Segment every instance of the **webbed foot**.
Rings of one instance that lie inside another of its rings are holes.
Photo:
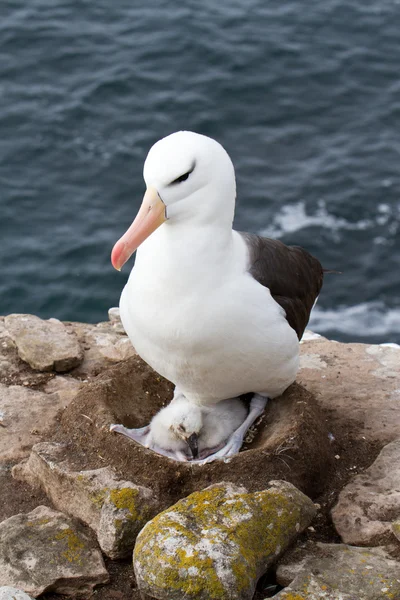
[[[202,465],[218,459],[224,459],[232,456],[238,453],[243,443],[244,438],[248,430],[254,423],[258,417],[262,415],[265,409],[268,400],[269,399],[258,394],[255,394],[251,400],[249,414],[239,428],[235,430],[228,439],[225,445],[221,449],[201,460],[195,460],[190,462]]]

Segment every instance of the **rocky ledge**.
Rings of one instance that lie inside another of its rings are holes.
[[[375,600],[400,599],[400,348],[393,345],[340,344],[308,332],[301,343],[301,366],[297,380],[280,398],[271,401],[238,456],[201,466],[171,461],[108,431],[112,421],[139,428],[172,398],[172,387],[138,358],[120,323],[118,309],[110,309],[109,321],[95,325],[42,320],[32,315],[9,315],[0,321],[0,600],[39,597],[48,600],[65,598],[132,599],[159,599],[262,600],[272,597],[282,600]]]

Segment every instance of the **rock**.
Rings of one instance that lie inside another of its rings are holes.
[[[66,328],[61,322],[54,319],[46,321],[32,315],[12,314],[5,317],[5,326],[17,347],[20,358],[26,362],[34,369],[41,371],[52,371],[65,372],[79,365],[83,358],[82,350],[75,335],[67,332]]]
[[[109,319],[111,323],[116,323],[121,322],[120,311],[119,307],[113,307],[109,309],[108,312]]]
[[[80,366],[74,371],[74,375],[89,377],[100,373],[113,364],[135,355],[137,355],[129,339],[122,328],[122,324],[117,321],[111,322],[99,323],[95,325],[76,323],[72,323],[68,325],[75,333],[85,351],[84,359]]]
[[[250,600],[253,596],[257,580],[311,521],[316,511],[314,504],[291,484],[282,481],[270,482],[270,487],[264,491],[249,493],[243,488],[227,483],[220,483],[194,493],[158,515],[144,527],[137,538],[133,558],[136,581],[141,592],[159,600],[191,599],[202,600],[227,600],[233,598],[237,600]]]
[[[391,527],[392,531],[398,540],[400,541],[400,519],[398,519],[392,523]]]
[[[16,515],[0,523],[0,585],[8,585],[16,587],[35,597],[47,591],[68,595],[83,594],[90,595],[95,585],[108,582],[109,578],[100,552],[89,533],[79,522],[44,506],[40,506],[29,513]]]
[[[353,435],[360,439],[385,444],[398,438],[400,429],[400,348],[386,346],[350,343],[346,344],[330,341],[325,338],[307,335],[305,341],[301,343],[300,370],[296,380],[314,394],[321,407],[327,411],[332,428],[351,430]]]
[[[8,586],[2,586],[0,589],[0,600],[32,600],[32,598],[22,591],[12,587]]]
[[[373,546],[389,541],[392,536],[391,523],[400,517],[400,439],[385,446],[373,464],[367,470],[353,478],[350,482],[340,493],[338,501],[332,512],[332,519],[339,534],[344,542],[355,545]]]
[[[290,586],[284,589],[273,597],[277,600],[365,600],[364,596],[359,596],[355,597],[346,593],[343,593],[325,584],[319,577],[312,574],[302,574],[295,579]]]
[[[6,330],[4,322],[4,317],[0,317],[0,380],[6,380],[19,372],[18,363],[19,361],[16,346]]]
[[[46,383],[44,387],[44,391],[48,394],[53,393],[57,393],[60,402],[65,406],[69,404],[75,397],[79,391],[82,386],[82,382],[73,378],[70,376],[61,376],[57,375],[51,379]]]
[[[89,471],[74,471],[65,459],[65,446],[60,444],[41,443],[34,446],[28,461],[24,464],[16,465],[13,470],[13,476],[34,485],[40,485],[56,508],[82,520],[96,532],[99,544],[104,553],[114,559],[124,558],[131,555],[137,535],[144,525],[160,510],[150,490],[127,481],[120,481],[112,469],[107,467]]]
[[[68,399],[64,394],[60,397],[57,393],[49,394],[31,390],[23,386],[7,386],[0,383],[0,416],[3,426],[0,430],[0,462],[6,460],[11,461],[20,460],[28,455],[32,446],[38,442],[38,437],[51,427],[59,410],[67,404]]]
[[[94,347],[102,358],[110,363],[114,362],[118,362],[136,354],[130,341],[127,337],[123,337],[115,332],[107,333],[93,331],[93,332],[88,338],[93,352]]]
[[[119,307],[113,307],[109,309],[108,313],[109,319],[112,324],[114,330],[120,333],[126,334],[125,330],[122,324],[120,315],[120,311]]]
[[[342,544],[328,544],[308,542],[304,547],[298,547],[288,553],[277,567],[276,576],[278,583],[288,588],[276,595],[279,600],[298,598],[293,593],[301,592],[299,599],[308,599],[332,598],[332,600],[384,600],[400,598],[400,563],[392,559],[384,548],[377,548],[369,549],[349,546]]]

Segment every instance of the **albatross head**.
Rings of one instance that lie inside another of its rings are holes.
[[[133,223],[113,248],[111,260],[114,267],[119,270],[141,244],[148,237],[160,226],[166,227],[179,223],[199,225],[218,224],[231,227],[233,219],[236,191],[234,169],[230,157],[221,145],[211,138],[188,131],[179,131],[160,140],[150,149],[144,165],[144,177],[147,188],[141,207]]]
[[[171,403],[154,416],[150,425],[150,433],[152,441],[159,447],[173,451],[181,452],[189,458],[194,459],[198,457],[199,449],[198,440],[203,424],[202,413],[200,407],[182,398]]]

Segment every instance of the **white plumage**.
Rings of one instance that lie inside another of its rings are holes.
[[[120,306],[122,323],[139,355],[160,374],[175,384],[188,403],[204,409],[202,426],[211,438],[212,417],[204,418],[212,408],[223,412],[222,401],[251,391],[264,398],[278,396],[294,381],[298,367],[299,346],[296,331],[289,325],[284,309],[271,295],[270,289],[250,275],[250,248],[244,237],[232,229],[236,191],[233,165],[228,155],[219,143],[204,136],[183,130],[159,141],[151,148],[144,166],[144,177],[147,187],[165,206],[165,222],[154,231],[138,248],[135,264],[121,297]],[[152,422],[147,444],[164,447],[171,435],[169,411],[176,413],[176,401],[161,412]],[[130,243],[122,238],[115,247],[113,262],[119,268],[129,254],[126,249]],[[218,430],[218,446],[232,434],[233,425],[225,415]],[[152,200],[144,212],[154,210]],[[183,441],[175,436],[178,446]]]

